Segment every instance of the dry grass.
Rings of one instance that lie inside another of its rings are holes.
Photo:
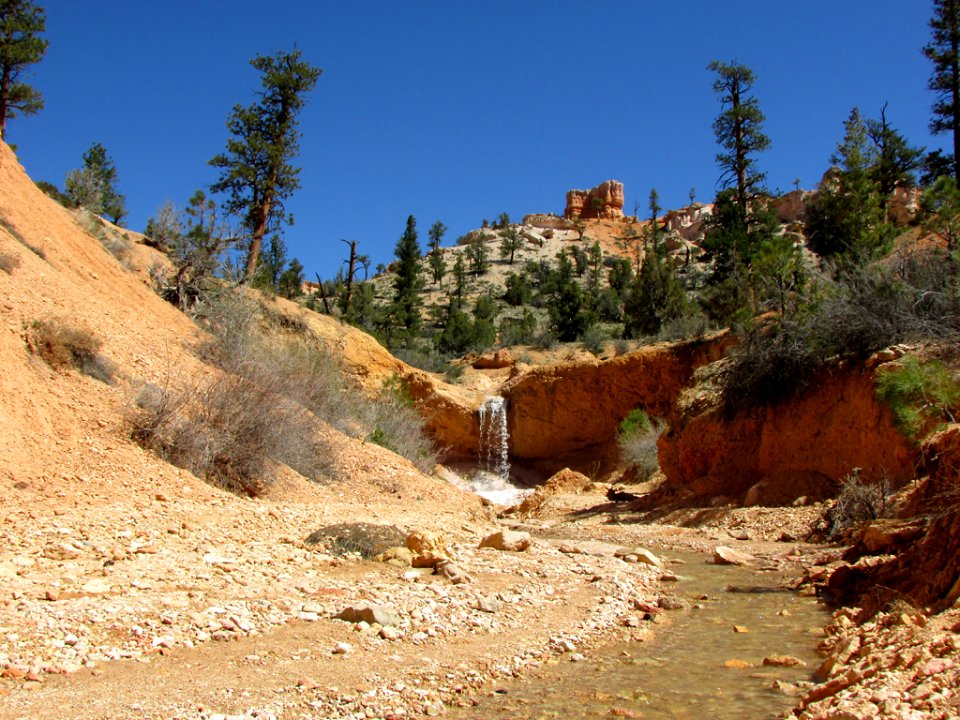
[[[27,344],[30,351],[39,356],[53,369],[60,370],[75,368],[88,375],[108,384],[112,383],[115,368],[113,363],[99,354],[102,342],[86,329],[57,320],[38,320],[33,322],[27,334]]]
[[[436,462],[436,453],[423,431],[423,420],[405,397],[400,383],[386,389],[380,402],[369,399],[347,381],[331,356],[305,336],[297,337],[297,327],[284,324],[285,337],[261,333],[262,326],[277,328],[276,317],[264,317],[257,304],[235,293],[225,293],[217,300],[208,299],[203,308],[205,325],[211,332],[211,339],[201,350],[203,357],[223,370],[219,379],[192,385],[169,381],[165,387],[149,386],[142,391],[130,418],[132,438],[170,462],[235,493],[254,496],[262,495],[273,481],[276,464],[286,465],[313,481],[327,481],[330,471],[327,454],[319,439],[321,420],[349,435],[367,438],[413,460],[421,469],[430,470]]]

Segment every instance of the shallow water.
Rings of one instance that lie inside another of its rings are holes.
[[[776,716],[792,707],[796,701],[773,686],[777,680],[788,684],[810,679],[820,660],[815,650],[822,625],[828,620],[824,609],[811,598],[780,590],[781,574],[711,564],[701,555],[673,553],[685,563],[672,568],[682,579],[674,585],[666,583],[664,590],[699,607],[693,609],[669,611],[670,625],[656,625],[651,640],[609,645],[592,652],[586,660],[574,663],[565,655],[558,664],[541,669],[538,676],[502,685],[499,695],[481,697],[479,706],[448,713],[453,718],[509,718],[513,719],[631,717],[655,720],[757,720]],[[806,668],[762,666],[763,658],[773,655],[790,655],[806,662]],[[746,660],[752,667],[738,669],[723,667],[726,660]],[[749,592],[727,592],[729,585]],[[747,632],[735,632],[734,626],[746,628]]]

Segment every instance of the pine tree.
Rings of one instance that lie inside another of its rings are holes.
[[[43,101],[39,92],[21,80],[25,69],[41,60],[48,46],[48,41],[37,36],[45,31],[45,11],[28,0],[0,0],[0,139],[6,139],[6,121],[18,114],[25,116],[35,114],[43,108]]]
[[[442,250],[436,248],[430,251],[428,258],[428,262],[434,283],[439,284],[442,288],[442,280],[447,271],[447,263]]]
[[[681,317],[686,309],[686,296],[672,260],[666,255],[654,221],[648,229],[643,262],[633,282],[624,304],[624,338],[634,338],[658,333],[664,322]],[[656,203],[652,196],[651,207]]]
[[[116,186],[118,174],[113,161],[108,155],[103,145],[95,142],[83,155],[83,167],[68,173],[65,183],[66,193],[74,204],[82,206],[94,214],[104,215],[117,225],[126,215],[125,196],[120,194]]]
[[[271,237],[266,249],[261,255],[256,273],[252,285],[270,292],[280,292],[280,278],[287,264],[286,245],[281,236],[275,233]]]
[[[438,251],[440,248],[442,238],[448,229],[445,224],[438,220],[431,227],[428,233],[431,242],[430,243],[431,250]]]
[[[547,306],[552,330],[561,342],[568,342],[576,340],[590,324],[590,318],[585,311],[582,291],[574,276],[574,267],[566,253],[560,253],[557,258],[557,267],[553,274],[551,291]]]
[[[463,258],[463,253],[458,253],[453,267],[454,285],[454,300],[458,308],[462,306],[464,293],[466,286],[466,277],[467,273],[465,264]]]
[[[913,187],[916,183],[916,172],[923,162],[924,152],[923,148],[915,148],[910,146],[906,138],[886,121],[886,103],[881,110],[880,120],[868,119],[866,123],[866,132],[875,149],[875,161],[870,170],[871,177],[877,185],[881,213],[886,223],[888,201],[898,186]]]
[[[279,277],[278,282],[278,290],[279,294],[286,298],[291,299],[299,296],[303,294],[302,287],[304,279],[303,273],[304,267],[295,256],[291,259],[287,268]]]
[[[960,0],[934,0],[934,14],[929,23],[932,33],[932,42],[923,48],[923,53],[933,64],[933,70],[927,87],[934,92],[936,99],[931,108],[932,114],[930,129],[933,134],[953,133],[953,162],[955,179],[960,181]]]
[[[516,252],[522,248],[523,240],[517,228],[512,225],[507,225],[503,231],[500,244],[500,253],[501,259],[506,260],[508,264],[513,265]]]
[[[722,110],[714,122],[713,129],[722,151],[715,156],[721,169],[720,186],[736,188],[736,201],[746,215],[748,201],[756,193],[764,178],[764,174],[757,171],[755,155],[769,147],[770,141],[761,129],[765,119],[757,100],[749,95],[755,80],[753,72],[745,66],[712,61],[707,68],[718,75],[712,87],[720,99]]]
[[[299,169],[291,164],[299,149],[298,114],[305,104],[305,97],[314,87],[322,71],[301,59],[301,53],[296,50],[290,52],[279,52],[270,57],[256,56],[250,64],[262,74],[258,101],[247,107],[236,105],[230,113],[227,126],[232,136],[227,142],[226,152],[211,159],[209,164],[222,170],[219,179],[210,189],[215,193],[227,193],[224,207],[227,213],[239,216],[249,241],[249,247],[244,270],[244,282],[251,282],[257,268],[263,240],[268,231],[278,230],[287,216],[283,203],[299,186]]]
[[[422,288],[422,281],[420,275],[422,267],[421,252],[418,242],[415,217],[411,214],[407,219],[405,231],[395,246],[395,255],[397,259],[394,282],[394,297],[392,314],[404,335],[404,340],[408,340],[419,331],[421,323],[420,311],[422,303],[420,292]]]
[[[881,210],[879,188],[871,173],[878,161],[876,149],[869,143],[867,126],[858,109],[854,107],[844,125],[844,137],[830,161],[841,169],[837,176],[826,181],[810,214],[809,231],[811,247],[820,255],[845,255],[845,260],[857,262],[865,260],[881,251],[887,236]]]

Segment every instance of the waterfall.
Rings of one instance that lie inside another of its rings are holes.
[[[510,473],[509,450],[509,436],[507,426],[506,399],[500,396],[491,396],[486,399],[479,409],[479,420],[480,432],[479,439],[480,461],[484,469],[494,474],[505,481],[509,480]]]

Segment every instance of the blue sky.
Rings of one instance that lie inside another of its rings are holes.
[[[567,189],[590,187],[611,178],[624,182],[628,212],[656,186],[666,208],[684,206],[692,186],[701,202],[713,200],[718,174],[711,124],[719,110],[707,64],[714,59],[748,64],[758,76],[754,92],[765,114],[772,147],[758,159],[771,189],[812,188],[825,170],[852,106],[875,118],[888,102],[887,118],[916,145],[947,147],[947,138],[928,135],[930,63],[922,56],[932,3],[922,0],[639,0],[598,3],[563,0],[370,0],[276,0],[37,0],[46,10],[49,51],[30,78],[47,103],[41,115],[11,121],[7,132],[30,176],[60,185],[91,143],[102,142],[115,162],[129,211],[128,226],[139,231],[166,198],[182,206],[193,190],[209,186],[217,176],[206,162],[226,146],[226,116],[233,105],[252,103],[259,80],[248,60],[297,46],[309,61],[325,70],[301,117],[301,191],[287,204],[297,220],[285,233],[289,252],[304,263],[308,275],[332,276],[344,258],[343,239],[356,239],[375,264],[389,262],[408,215],[416,216],[423,246],[429,226],[439,218],[450,228],[444,244],[504,211],[515,219],[532,212],[562,212]]]

